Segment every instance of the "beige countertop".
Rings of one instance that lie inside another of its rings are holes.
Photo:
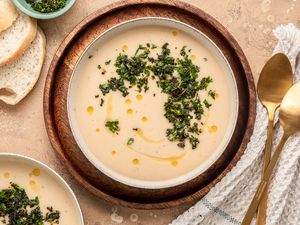
[[[47,39],[47,50],[46,59],[41,77],[33,91],[20,103],[16,106],[7,106],[0,102],[0,152],[11,152],[23,154],[39,160],[47,164],[61,174],[71,186],[78,198],[82,208],[86,225],[111,225],[116,224],[161,225],[166,224],[177,217],[181,213],[190,206],[184,206],[172,209],[147,211],[128,209],[120,207],[115,207],[95,197],[79,185],[68,173],[55,154],[50,145],[46,132],[43,119],[42,107],[43,89],[46,75],[52,56],[63,39],[73,28],[73,27],[89,14],[106,5],[116,1],[110,0],[77,0],[75,6],[66,14],[60,18],[48,21],[40,21],[39,23],[45,32]],[[293,23],[300,28],[300,0],[209,0],[187,0],[185,1],[195,5],[211,15],[223,24],[230,31],[240,44],[248,59],[256,81],[263,64],[270,56],[275,43],[271,30],[281,24]],[[138,218],[137,222],[133,222],[136,218],[136,214]]]

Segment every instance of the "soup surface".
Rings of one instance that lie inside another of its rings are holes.
[[[75,116],[74,127],[78,127],[79,132],[85,145],[95,158],[109,169],[123,176],[146,181],[161,181],[179,177],[195,169],[204,163],[215,154],[221,154],[216,152],[228,131],[234,109],[233,99],[234,99],[233,83],[225,73],[223,67],[211,52],[194,37],[183,31],[169,27],[149,25],[127,29],[113,36],[104,36],[102,42],[89,49],[78,65],[71,88],[71,109]],[[181,57],[179,52],[185,45],[189,59],[200,68],[199,81],[204,77],[210,76],[213,80],[206,91],[198,91],[201,101],[207,99],[212,106],[208,108],[203,106],[204,112],[199,123],[201,132],[197,138],[201,141],[194,150],[187,140],[184,147],[178,147],[178,141],[170,141],[166,135],[166,130],[172,127],[170,122],[166,119],[164,106],[168,98],[167,94],[163,93],[157,85],[156,79],[148,79],[149,90],[139,92],[136,87],[129,90],[129,94],[125,97],[118,91],[112,91],[104,96],[99,89],[99,85],[105,83],[113,77],[117,77],[115,62],[119,54],[134,55],[139,45],[146,46],[154,45],[158,47],[151,49],[149,56],[154,58],[161,52],[161,48],[166,42],[173,58]],[[115,133],[111,132],[105,124],[111,120],[118,121],[119,131]],[[209,89],[217,92],[214,100],[208,94]]]
[[[54,178],[49,174],[45,171],[38,167],[34,167],[30,165],[25,162],[19,161],[18,162],[7,160],[0,160],[0,190],[8,188],[10,186],[10,182],[14,183],[25,189],[27,194],[30,199],[39,198],[41,210],[44,215],[48,212],[47,208],[52,206],[54,210],[58,210],[60,213],[59,225],[80,225],[80,217],[77,212],[73,204],[73,200],[70,196]],[[0,224],[5,224],[0,221]]]

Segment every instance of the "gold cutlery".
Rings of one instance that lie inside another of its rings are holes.
[[[292,85],[293,80],[293,76],[292,69],[290,63],[288,59],[285,55],[281,53],[277,53],[269,59],[263,68],[258,81],[257,91],[259,99],[267,110],[268,114],[268,123],[267,138],[266,145],[264,150],[263,167],[263,174],[270,161],[272,148],[273,127],[275,112],[279,106],[284,96]],[[267,187],[264,193],[261,201],[259,205],[257,219],[257,225],[266,225],[266,215],[268,195]]]
[[[265,172],[262,178],[262,180],[257,190],[253,199],[243,220],[242,225],[249,225],[254,215],[266,188],[271,175],[274,168],[277,162],[282,151],[284,145],[290,136],[294,135],[296,133],[300,132],[300,82],[298,82],[292,86],[284,97],[280,107],[279,116],[280,125],[283,127],[284,132],[280,142],[277,147]]]

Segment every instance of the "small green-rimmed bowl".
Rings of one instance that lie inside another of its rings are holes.
[[[60,16],[69,10],[74,4],[76,0],[67,0],[65,7],[62,8],[57,10],[57,11],[49,13],[42,13],[34,10],[29,3],[26,2],[26,0],[13,0],[13,1],[17,8],[21,10],[22,12],[31,17],[38,19],[44,19],[44,20],[48,19],[52,19]]]

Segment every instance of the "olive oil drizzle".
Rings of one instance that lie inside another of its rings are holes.
[[[166,157],[156,156],[151,154],[145,153],[141,151],[136,149],[132,146],[131,145],[127,145],[129,149],[130,149],[135,152],[146,157],[153,159],[157,161],[167,161],[172,163],[173,161],[177,161],[181,159],[186,155],[187,151],[188,150],[181,151],[181,153],[177,155],[167,156]]]
[[[111,119],[111,115],[113,110],[113,98],[114,97],[110,96],[108,98],[106,110],[106,121],[109,121]]]
[[[146,136],[141,128],[137,128],[137,130],[135,130],[135,133],[146,142],[151,143],[161,143],[167,139],[165,138],[157,140],[152,139]]]

